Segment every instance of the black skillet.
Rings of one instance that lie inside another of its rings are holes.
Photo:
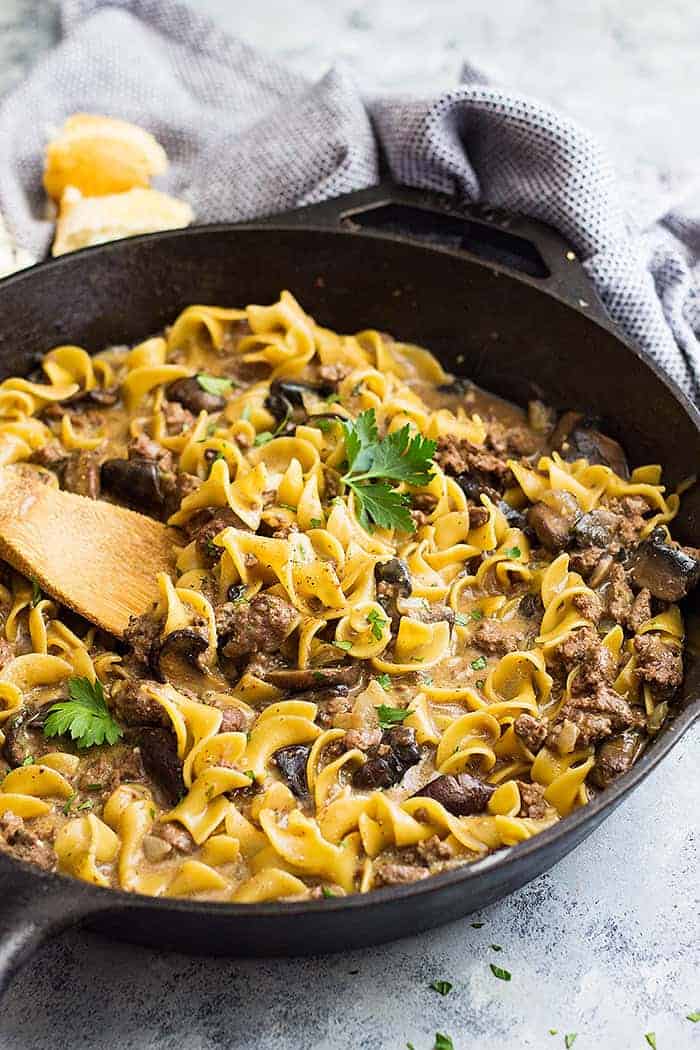
[[[131,239],[101,246],[35,267],[0,282],[0,358],[3,374],[26,374],[37,355],[60,343],[75,343],[96,350],[110,344],[136,341],[168,324],[185,305],[196,303],[234,305],[271,302],[287,287],[320,323],[346,332],[373,326],[432,349],[446,367],[520,404],[537,395],[557,407],[579,409],[602,417],[607,430],[623,442],[633,463],[660,462],[671,485],[694,473],[700,460],[700,417],[694,406],[649,360],[624,341],[608,319],[578,261],[552,229],[475,209],[456,212],[448,200],[390,186],[373,189],[256,224],[204,227]],[[465,915],[513,891],[554,864],[593,831],[668,752],[700,713],[700,675],[691,656],[683,694],[671,719],[633,769],[596,800],[532,840],[468,866],[413,884],[382,889],[369,895],[291,904],[226,905],[157,899],[104,890],[0,856],[0,989],[44,937],[79,922],[112,937],[189,952],[262,956],[318,953],[355,948],[411,934]],[[700,546],[700,499],[694,489],[685,499],[675,533],[685,541]]]

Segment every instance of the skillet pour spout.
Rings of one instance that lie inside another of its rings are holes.
[[[4,375],[29,373],[32,353],[66,342],[97,350],[111,344],[137,341],[166,325],[188,303],[273,302],[280,288],[289,287],[320,323],[344,332],[373,327],[432,350],[446,368],[522,405],[532,398],[599,418],[635,463],[661,462],[670,489],[694,473],[700,457],[700,417],[695,407],[645,355],[624,341],[606,316],[582,269],[555,231],[514,217],[456,208],[452,200],[386,185],[300,211],[251,224],[198,227],[101,245],[43,264],[0,281],[0,360]],[[472,864],[417,882],[344,898],[242,905],[153,898],[104,889],[45,872],[0,854],[0,988],[46,936],[79,922],[112,937],[180,951],[227,955],[295,955],[351,949],[410,935],[465,915],[506,895],[552,866],[594,830],[668,753],[700,713],[700,675],[692,652],[680,703],[635,766],[589,804],[527,842]],[[696,486],[686,494],[673,532],[683,544],[700,548],[700,497]],[[689,625],[699,608],[692,593],[683,606]]]

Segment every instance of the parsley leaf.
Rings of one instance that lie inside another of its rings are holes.
[[[645,1033],[645,1039],[648,1044],[653,1050],[657,1050],[656,1037],[654,1032]]]
[[[686,1019],[694,1023],[700,1022],[700,1010],[696,1010],[687,1015]]]
[[[376,680],[381,687],[386,691],[389,691],[391,688],[391,676],[387,673],[382,673],[376,676]]]
[[[322,888],[322,894],[323,898],[335,898],[336,896],[328,887],[324,886]]]
[[[469,620],[467,616],[461,613],[455,613],[454,620],[455,618],[455,623],[461,626],[468,626]]]
[[[485,657],[481,656],[471,661],[471,666],[473,670],[482,670],[486,668],[487,664]]]
[[[352,642],[348,640],[341,640],[333,643],[336,647],[346,652],[352,650]]]
[[[446,980],[433,980],[430,985],[431,989],[437,992],[442,996],[446,996],[451,991],[453,986],[452,983]]]
[[[215,396],[222,396],[231,391],[233,384],[233,380],[225,377],[212,376],[204,373],[201,373],[196,376],[199,386],[206,392]]]
[[[68,733],[80,748],[84,748],[105,743],[112,745],[123,735],[123,731],[113,719],[105,701],[102,685],[97,678],[93,685],[87,678],[73,677],[68,680],[69,700],[60,702],[52,706],[44,725],[44,735],[51,737]]]
[[[388,729],[395,725],[401,724],[411,713],[409,709],[405,708],[395,708],[387,705],[381,704],[374,709],[377,711],[380,728],[384,729]]]
[[[437,1032],[435,1036],[434,1050],[454,1050],[454,1045],[452,1039],[447,1035]]]
[[[342,479],[353,492],[362,526],[369,529],[374,525],[389,529],[396,528],[406,532],[415,532],[415,525],[409,511],[411,497],[397,491],[390,482],[426,486],[433,476],[430,467],[437,444],[419,434],[411,435],[410,424],[379,439],[374,408],[359,414],[354,422],[343,422],[348,469]]]
[[[476,608],[471,611],[470,615],[473,620],[478,621],[482,619],[484,615],[482,609]]]
[[[490,968],[494,976],[501,980],[506,981],[511,981],[511,973],[508,971],[491,963]]]
[[[374,638],[378,641],[382,639],[384,629],[388,622],[375,608],[368,613],[366,619],[371,628],[371,632]]]
[[[577,1038],[577,1033],[567,1033],[564,1039],[566,1050],[570,1050]]]
[[[516,559],[520,558],[522,553],[520,547],[515,546],[506,551],[506,554],[509,558]]]

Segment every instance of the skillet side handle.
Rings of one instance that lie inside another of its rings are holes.
[[[514,273],[529,283],[541,287],[610,329],[613,325],[591,281],[571,246],[556,230],[546,224],[482,205],[463,204],[455,197],[400,185],[386,179],[376,186],[256,221],[256,225],[263,224],[364,231],[445,248],[492,265],[502,271]]]
[[[44,941],[81,921],[89,915],[102,909],[95,899],[98,895],[92,888],[80,883],[41,872],[33,871],[2,856],[0,862],[0,997],[5,993],[13,977]]]

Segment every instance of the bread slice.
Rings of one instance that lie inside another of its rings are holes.
[[[44,175],[44,186],[50,197],[59,202],[68,186],[76,187],[86,196],[98,196],[126,191],[136,187],[147,187],[151,177],[162,174],[167,170],[168,162],[165,152],[153,136],[141,128],[126,121],[97,115],[79,113],[68,118],[57,136],[47,145]]]
[[[186,227],[193,220],[193,211],[187,203],[156,190],[136,188],[129,191],[105,196],[85,197],[74,187],[68,187],[62,196],[52,253],[55,257],[80,248],[142,233]]]

